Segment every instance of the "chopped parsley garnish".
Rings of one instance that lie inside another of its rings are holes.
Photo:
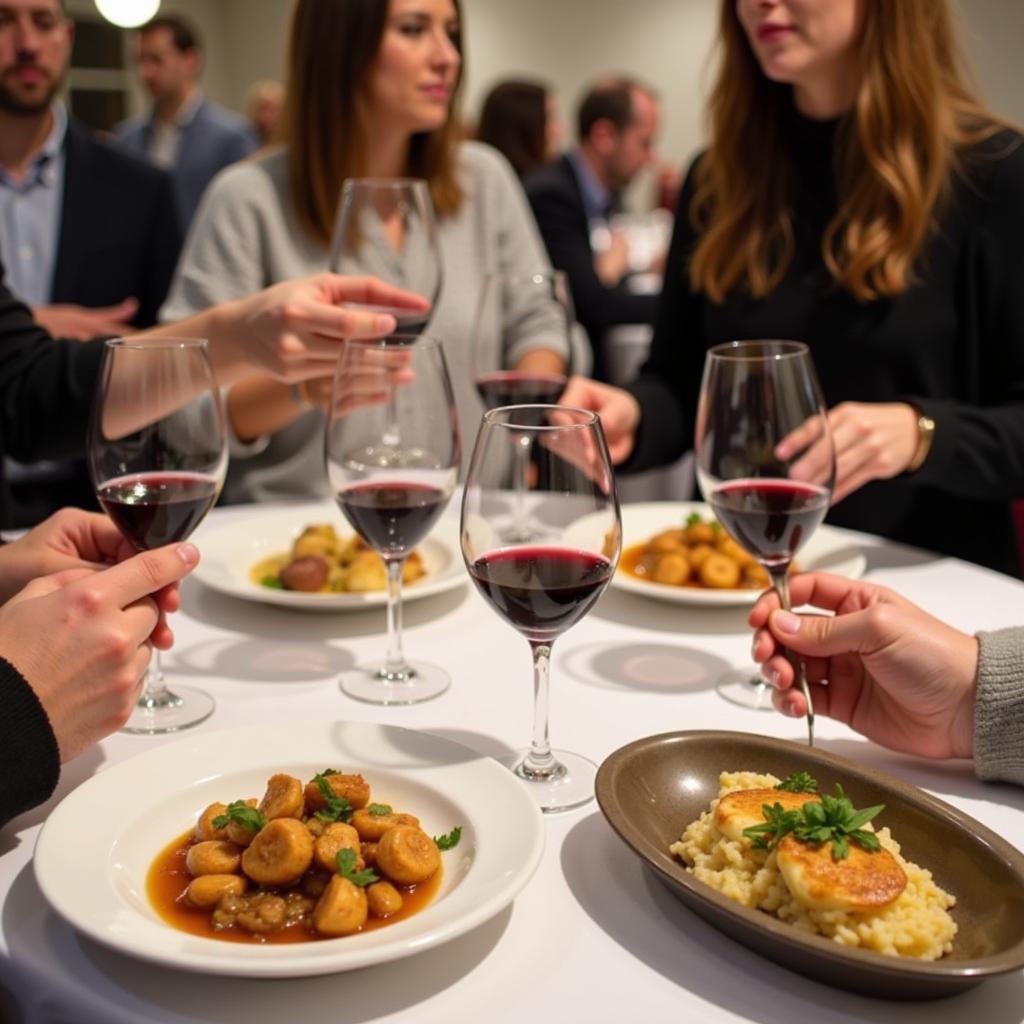
[[[367,808],[368,812],[371,816],[379,817],[389,815],[393,812],[391,805],[378,803],[370,803]]]
[[[313,779],[325,801],[326,807],[316,812],[315,816],[319,819],[325,821],[339,821],[348,822],[351,818],[353,809],[347,798],[336,793],[327,781],[327,776],[340,774],[332,769],[327,769],[323,772],[316,774]]]
[[[789,776],[773,788],[780,790],[797,793],[816,793],[818,788],[817,781],[806,772],[799,772]]]
[[[763,823],[744,829],[744,836],[751,840],[753,848],[769,850],[775,847],[784,836],[790,833],[799,841],[817,846],[831,841],[833,861],[837,861],[847,858],[851,840],[870,852],[876,852],[881,848],[877,836],[862,827],[884,809],[884,805],[877,805],[857,811],[837,782],[834,795],[822,794],[819,801],[809,801],[797,809],[785,810],[780,803],[762,805],[762,812],[765,818]]]
[[[229,804],[225,813],[214,818],[213,823],[214,828],[219,829],[226,827],[230,822],[235,822],[250,831],[257,832],[267,824],[266,819],[259,810],[251,806],[245,800],[238,800]]]
[[[347,879],[357,886],[364,887],[379,881],[379,877],[372,869],[366,868],[356,871],[357,857],[355,851],[349,848],[342,848],[336,855],[338,874]]]
[[[435,836],[434,841],[440,851],[445,851],[450,850],[457,846],[461,838],[462,826],[455,826],[447,835]]]
[[[285,589],[278,576],[274,575],[265,575],[260,580],[260,585],[267,588],[280,590]]]
[[[698,512],[694,511],[686,516],[684,523],[685,527],[690,527],[699,524],[703,522],[702,516]]]

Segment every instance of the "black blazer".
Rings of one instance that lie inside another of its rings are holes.
[[[114,143],[102,142],[83,126],[70,119],[65,139],[65,167],[60,229],[52,292],[53,303],[75,303],[92,307],[112,305],[132,295],[141,303],[133,324],[141,328],[156,323],[158,309],[166,296],[184,238],[172,180],[167,172],[153,166]]]
[[[577,318],[587,331],[594,351],[594,376],[602,380],[604,372],[603,334],[609,327],[620,324],[653,322],[658,296],[632,294],[624,283],[610,287],[602,283],[594,268],[594,255],[590,243],[590,229],[576,173],[568,156],[564,156],[530,174],[523,183],[553,265],[567,274],[574,301]]]

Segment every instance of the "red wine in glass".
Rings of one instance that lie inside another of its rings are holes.
[[[762,478],[732,481],[720,486],[711,493],[709,502],[718,519],[737,542],[767,567],[788,564],[824,518],[829,506],[830,492],[823,487],[785,479]]]
[[[417,483],[397,483],[388,481],[359,484],[339,492],[335,497],[343,514],[362,539],[385,558],[405,557],[426,537],[441,515],[449,500],[449,494],[437,488]]]
[[[471,577],[481,593],[498,613],[530,640],[550,643],[556,636],[576,623],[590,608],[600,595],[611,576],[612,566],[608,559],[597,553],[557,547],[529,546],[493,552],[475,560],[469,568]]]
[[[97,497],[104,510],[121,532],[137,550],[142,551],[187,539],[215,502],[220,488],[219,480],[206,474],[179,472],[132,473],[97,485]]]
[[[567,380],[563,374],[542,374],[512,370],[497,370],[478,374],[475,384],[482,401],[488,410],[504,406],[531,404],[555,404],[565,389]]]

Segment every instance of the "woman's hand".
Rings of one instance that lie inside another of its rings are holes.
[[[559,405],[576,407],[595,412],[599,415],[612,462],[617,465],[628,457],[633,448],[641,414],[640,406],[632,394],[622,389],[579,376],[573,376],[558,401]]]
[[[862,403],[844,402],[829,410],[828,417],[836,458],[836,478],[832,499],[835,504],[871,480],[894,478],[906,470],[914,456],[918,443],[918,413],[911,405],[904,403]],[[781,459],[788,459],[810,444],[809,450],[792,466],[791,478],[811,482],[819,480],[824,476],[827,457],[822,447],[813,445],[814,425],[810,421],[784,439],[776,448],[776,455]]]
[[[793,668],[780,650],[783,646],[802,657],[816,713],[838,719],[876,742],[893,749],[933,758],[972,757],[978,640],[943,623],[885,587],[816,572],[794,576],[789,584],[793,606],[808,604],[832,612],[834,616],[797,615],[779,610],[778,596],[772,590],[759,598],[748,619],[756,631],[752,653],[769,683],[777,689],[772,698],[776,708],[795,718],[807,712],[803,695],[794,688]]]
[[[326,273],[299,280],[282,282],[246,298],[228,303],[158,330],[152,333],[207,336],[210,340],[210,353],[220,384],[228,384],[257,369],[282,381],[291,382],[332,374],[343,339],[384,336],[396,332],[396,317],[381,311],[381,307],[426,315],[431,304],[419,295],[386,284],[374,277],[349,277]]]
[[[198,551],[192,544],[177,544],[136,555],[106,570],[73,569],[36,579],[0,608],[0,654],[20,672],[39,697],[56,735],[62,762],[70,759],[124,724],[139,697],[140,684],[150,661],[152,647],[169,648],[173,638],[168,629],[158,630],[163,617],[154,596],[174,587],[198,562]]]

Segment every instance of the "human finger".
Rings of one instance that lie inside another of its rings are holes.
[[[317,276],[317,283],[323,287],[326,300],[333,302],[344,302],[393,307],[412,312],[425,312],[431,308],[431,302],[420,294],[391,285],[372,275],[352,276],[332,274],[325,274]]]
[[[774,708],[788,717],[798,718],[806,716],[807,708],[805,697],[799,689],[772,692],[772,701]],[[826,717],[830,716],[830,695],[828,686],[808,683],[808,687],[815,712]]]
[[[152,551],[143,552],[95,575],[88,585],[98,587],[122,608],[160,591],[169,585],[177,582],[193,569],[199,560],[199,551],[192,543],[170,544]]]

